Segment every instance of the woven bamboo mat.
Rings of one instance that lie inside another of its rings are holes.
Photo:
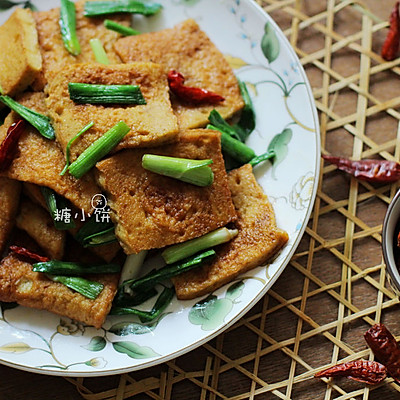
[[[194,351],[168,363],[141,371],[114,377],[69,379],[77,388],[85,400],[116,399],[198,399],[205,400],[228,399],[293,399],[297,400],[324,399],[400,399],[400,387],[389,378],[381,386],[371,387],[344,379],[324,381],[313,378],[315,372],[336,362],[372,358],[362,335],[375,321],[383,321],[400,340],[400,314],[399,301],[387,283],[380,247],[382,221],[388,204],[397,189],[396,185],[376,186],[348,178],[329,165],[323,165],[314,211],[303,239],[293,259],[272,289],[248,314],[223,334]],[[278,22],[295,49],[310,79],[320,116],[322,152],[357,158],[382,157],[391,160],[399,160],[400,152],[399,131],[400,109],[400,59],[387,63],[378,55],[387,31],[387,21],[395,0],[344,1],[336,0],[259,0],[259,4]]]

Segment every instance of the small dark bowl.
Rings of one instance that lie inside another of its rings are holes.
[[[400,220],[400,189],[398,191],[390,203],[385,216],[382,229],[382,250],[387,273],[388,280],[396,294],[400,296],[400,272],[396,262],[397,255],[396,244],[397,240],[396,236]]]

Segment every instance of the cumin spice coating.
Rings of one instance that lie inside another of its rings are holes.
[[[42,68],[42,58],[39,50],[38,39],[35,23],[31,10],[27,9],[17,8],[7,21],[0,27],[0,85],[2,89],[2,94],[13,96],[27,89],[32,82],[38,77]]]
[[[69,141],[89,122],[94,121],[94,125],[71,146],[71,161],[75,160],[79,154],[116,124],[122,120],[132,129],[119,144],[116,149],[159,145],[167,141],[172,141],[176,136],[178,129],[177,120],[172,110],[169,97],[167,77],[162,68],[158,64],[150,63],[134,63],[107,66],[99,64],[79,64],[68,66],[57,74],[55,78],[51,80],[46,88],[48,96],[46,103],[56,131],[56,136],[64,152]],[[78,104],[69,98],[68,82],[109,85],[121,85],[125,84],[138,85],[146,101],[146,105],[104,105]]]
[[[18,211],[20,194],[21,190],[21,183],[17,181],[9,179],[4,177],[0,177],[0,254],[2,253],[8,240],[11,231],[14,226],[15,222],[15,217]]]
[[[15,254],[11,253],[3,259],[0,265],[0,301],[9,302],[16,302],[20,305],[33,308],[46,310],[93,326],[97,328],[101,327],[111,307],[111,304],[116,292],[119,278],[118,274],[105,274],[94,276],[90,276],[90,280],[101,282],[104,286],[103,290],[95,300],[91,300],[61,284],[51,281],[43,273],[32,272],[32,265],[22,260],[23,259]]]
[[[42,186],[47,186],[66,198],[79,209],[83,209],[86,213],[90,213],[92,209],[91,200],[93,196],[99,193],[99,189],[90,173],[78,180],[68,174],[61,176],[59,175],[65,164],[65,158],[58,144],[54,141],[46,139],[39,134],[31,125],[26,123],[26,131],[22,134],[18,144],[18,152],[11,165],[7,170],[0,173],[0,176],[5,176],[20,181],[33,183]],[[23,96],[17,99],[21,104],[38,112],[43,114],[47,114],[47,110],[44,103],[44,93],[25,93]],[[15,112],[11,112],[7,117],[3,126],[0,127],[0,143],[4,138],[9,126],[20,118]]]
[[[119,63],[120,61],[113,48],[113,44],[120,36],[117,32],[107,29],[104,25],[105,18],[101,17],[88,18],[83,15],[85,1],[82,0],[75,3],[76,9],[76,26],[77,34],[81,48],[81,52],[78,56],[74,56],[67,51],[63,43],[59,25],[60,11],[59,7],[46,11],[35,12],[34,17],[36,21],[40,50],[43,60],[43,69],[41,77],[35,83],[35,90],[42,90],[49,79],[53,76],[57,74],[58,70],[70,64],[90,62],[96,62],[95,57],[90,45],[90,40],[97,37],[102,43],[104,48],[111,63]],[[128,27],[131,20],[131,15],[116,14],[118,15],[108,15],[106,18]]]
[[[149,149],[126,150],[98,163],[96,167],[98,171],[98,181],[107,194],[111,211],[111,217],[116,225],[116,235],[127,254],[137,253],[143,250],[162,247],[201,236],[236,219],[236,215],[227,182],[227,177],[220,147],[220,133],[216,131],[199,129],[180,132],[176,143]],[[200,187],[145,170],[141,165],[142,156],[146,153],[192,159],[213,159],[211,166],[214,176],[214,182],[210,186]]]
[[[288,234],[276,226],[274,211],[266,196],[254,177],[251,166],[247,164],[230,172],[228,178],[229,186],[238,216],[235,224],[239,232],[237,236],[229,242],[216,248],[217,258],[209,264],[182,274],[172,278],[178,299],[192,299],[210,293],[234,279],[239,275],[265,263],[277,254],[282,247],[288,242]]]
[[[152,61],[163,65],[167,74],[171,70],[175,70],[185,76],[185,86],[196,87],[211,91],[223,97],[224,101],[217,105],[207,104],[195,106],[189,103],[183,102],[172,96],[173,109],[178,118],[180,129],[204,127],[207,123],[210,111],[215,108],[225,119],[230,117],[244,106],[236,78],[229,64],[223,55],[206,34],[193,19],[188,19],[172,28],[119,39],[115,44],[115,50],[124,62],[128,63],[136,61]]]

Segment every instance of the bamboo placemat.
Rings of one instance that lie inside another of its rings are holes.
[[[223,334],[194,351],[168,363],[141,371],[112,377],[69,379],[77,388],[85,400],[127,399],[198,399],[205,400],[228,399],[293,399],[297,400],[324,399],[399,399],[400,387],[389,378],[380,386],[370,387],[346,379],[320,380],[313,378],[314,373],[332,364],[361,358],[373,359],[362,335],[374,322],[383,321],[400,340],[400,316],[399,301],[387,283],[380,247],[382,222],[387,206],[397,189],[397,185],[373,185],[350,178],[329,165],[323,165],[315,207],[304,237],[293,259],[272,289],[248,314]],[[309,77],[320,116],[322,152],[356,158],[381,157],[390,160],[399,160],[400,59],[386,63],[379,55],[387,30],[387,20],[395,0],[340,1],[334,0],[257,0],[260,5],[278,22],[295,49]]]

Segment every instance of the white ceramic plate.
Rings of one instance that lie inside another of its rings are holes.
[[[226,55],[239,78],[246,83],[253,99],[257,115],[257,126],[247,142],[258,154],[265,152],[273,138],[280,143],[277,148],[278,158],[274,166],[267,162],[255,168],[256,177],[274,205],[278,226],[287,231],[290,238],[289,242],[273,263],[255,269],[238,280],[213,293],[199,310],[196,306],[197,301],[173,301],[161,319],[156,324],[144,325],[133,317],[109,317],[102,329],[98,330],[46,312],[33,310],[22,307],[8,308],[3,304],[0,316],[0,363],[33,372],[69,376],[100,376],[137,370],[163,362],[194,349],[219,334],[246,313],[265,294],[285,268],[296,248],[307,224],[315,197],[319,167],[320,147],[317,115],[308,81],[297,57],[277,25],[251,0],[162,0],[163,10],[159,15],[148,18],[137,18],[136,28],[144,32],[170,27],[188,18],[194,18],[222,52]],[[45,10],[55,6],[54,0],[32,0],[39,10]],[[0,13],[0,23],[4,22],[11,13],[12,9]]]

